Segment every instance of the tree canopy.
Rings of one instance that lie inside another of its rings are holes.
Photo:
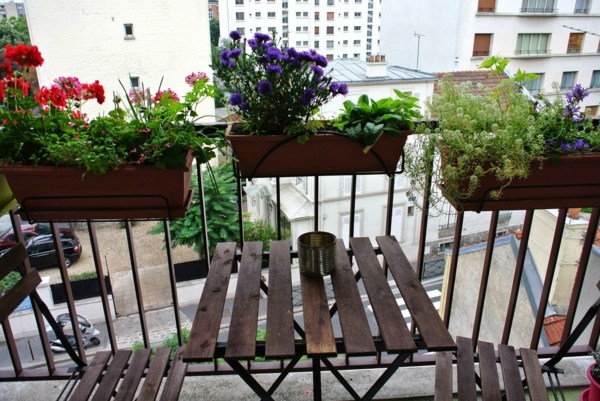
[[[0,20],[0,50],[3,50],[8,43],[13,46],[19,44],[30,44],[30,40],[26,18],[22,17],[12,17],[6,20]]]

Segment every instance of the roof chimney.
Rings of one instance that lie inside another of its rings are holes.
[[[372,55],[367,58],[366,69],[366,78],[381,78],[387,76],[387,63],[385,60],[385,55],[381,55],[377,54],[378,55]]]

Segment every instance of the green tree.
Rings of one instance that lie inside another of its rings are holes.
[[[204,197],[206,210],[209,246],[212,251],[218,242],[231,241],[238,241],[238,217],[236,183],[231,163],[227,163],[212,169],[216,184],[215,186],[209,174],[203,174]],[[192,178],[192,186],[194,190],[194,198],[185,217],[172,221],[170,225],[170,231],[173,246],[183,245],[193,247],[199,254],[203,248],[204,238],[202,231],[202,219],[197,181],[195,174]],[[163,224],[159,223],[150,230],[151,234],[163,233]]]
[[[217,47],[219,43],[220,32],[220,28],[219,21],[215,19],[211,19],[209,23],[210,34],[210,38],[212,46],[213,47]]]
[[[30,45],[30,40],[26,18],[22,17],[12,17],[6,20],[0,20],[0,50],[3,50],[7,44],[13,45],[22,44]]]

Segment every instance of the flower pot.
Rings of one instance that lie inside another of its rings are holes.
[[[503,184],[490,174],[483,177],[478,188],[471,196],[459,200],[447,199],[458,211],[482,211],[515,210],[549,208],[572,208],[600,206],[600,175],[594,173],[600,166],[600,153],[586,153],[588,154],[569,155],[546,158],[533,162],[529,176],[525,179],[515,179],[506,187],[502,191],[501,195],[498,199],[492,198],[492,192],[501,188]]]
[[[0,174],[0,215],[4,214],[11,209],[16,205],[16,201],[13,195],[10,187],[4,175]]]
[[[231,147],[239,169],[240,176],[244,178],[286,176],[339,175],[346,175],[358,173],[384,173],[389,175],[395,172],[407,138],[411,131],[402,131],[399,136],[393,137],[384,133],[368,152],[363,152],[363,146],[342,134],[330,133],[319,133],[311,136],[305,144],[299,144],[295,138],[284,135],[233,135],[229,134],[225,136]]]
[[[29,221],[42,220],[58,221],[89,220],[154,219],[183,217],[192,197],[190,188],[191,170],[193,156],[191,151],[187,155],[186,164],[183,168],[162,170],[152,166],[127,167],[100,175],[85,173],[82,168],[35,166],[2,166],[0,170],[6,177],[14,194],[20,205],[19,213]]]
[[[600,401],[600,383],[592,376],[591,371],[592,367],[596,364],[590,364],[587,369],[587,376],[590,383],[590,387],[584,391],[581,395],[580,400],[591,401]]]

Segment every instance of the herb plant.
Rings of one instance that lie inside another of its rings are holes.
[[[412,128],[414,119],[421,118],[418,105],[418,99],[395,89],[396,98],[389,97],[378,100],[371,99],[366,95],[361,95],[356,103],[348,100],[343,103],[344,111],[332,122],[332,126],[347,134],[347,136],[365,146],[372,146],[384,132],[397,137],[401,130]]]

